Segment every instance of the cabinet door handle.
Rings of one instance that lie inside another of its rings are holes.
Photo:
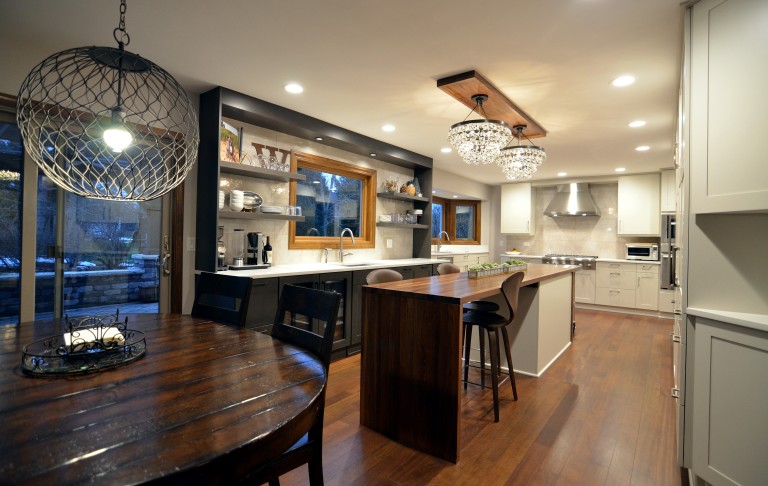
[[[673,334],[672,337],[672,342],[676,343],[680,343],[681,341],[681,337]]]
[[[671,396],[674,398],[679,398],[679,391],[680,391],[678,387],[673,387],[671,390]]]
[[[528,220],[527,223],[527,231],[531,232],[530,231],[530,220]]]
[[[267,285],[267,283],[263,282],[254,281],[252,284],[252,287],[263,287]]]

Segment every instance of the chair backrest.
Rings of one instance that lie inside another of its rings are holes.
[[[311,352],[319,357],[327,369],[329,365],[341,298],[341,293],[285,284],[282,288],[278,309],[272,328],[271,336],[298,346]],[[305,329],[295,326],[300,320],[309,324],[309,329]]]
[[[371,272],[367,275],[366,280],[367,284],[373,284],[390,282],[403,280],[403,276],[398,272],[394,270],[390,269],[378,269]]]
[[[253,279],[246,277],[242,277],[206,272],[202,272],[198,278],[191,316],[207,318],[219,322],[234,324],[242,326],[245,322]]]
[[[510,314],[509,323],[513,320],[518,308],[518,304],[519,290],[525,273],[521,271],[513,274],[506,279],[502,284],[502,292],[509,307]]]
[[[461,271],[459,266],[449,262],[445,262],[438,265],[437,270],[438,275],[442,275],[460,273]]]

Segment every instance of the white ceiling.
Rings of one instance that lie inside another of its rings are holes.
[[[467,167],[455,153],[442,154],[449,125],[464,119],[470,111],[435,86],[438,78],[475,69],[547,129],[548,137],[534,141],[545,148],[549,157],[533,179],[552,179],[563,171],[574,177],[614,174],[615,167],[626,167],[626,173],[648,172],[672,166],[681,53],[683,7],[675,0],[478,0],[472,1],[440,0],[259,0],[209,1],[201,0],[127,0],[126,28],[132,39],[127,49],[159,64],[179,80],[192,96],[218,84],[434,158],[435,167],[492,185],[506,182],[497,166]],[[31,67],[58,50],[87,45],[116,46],[111,33],[118,23],[118,0],[0,0],[0,91],[15,94]],[[635,85],[621,89],[610,86],[611,79],[627,72],[637,77]],[[287,94],[282,87],[293,80],[306,87],[302,95]],[[626,124],[635,119],[647,120],[646,127],[633,129]],[[385,122],[396,125],[396,132],[386,133],[380,129]],[[650,151],[639,153],[633,148],[649,144]]]

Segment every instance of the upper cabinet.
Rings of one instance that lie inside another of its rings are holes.
[[[765,110],[764,93],[768,80],[768,30],[766,26],[768,7],[765,0],[705,0],[694,6],[692,19],[690,117],[690,159],[691,209],[696,213],[768,212],[768,177],[762,140],[768,130],[768,117]]]
[[[626,176],[620,177],[618,183],[618,223],[617,234],[632,236],[660,236],[660,179],[659,174],[644,174],[646,175]]]
[[[661,197],[660,202],[661,206],[660,208],[662,212],[676,212],[676,173],[674,169],[661,170]]]
[[[517,234],[535,234],[535,216],[534,212],[535,206],[533,199],[532,185],[529,183],[518,183],[502,185],[501,190],[500,233]]]

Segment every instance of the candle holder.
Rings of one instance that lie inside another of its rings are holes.
[[[118,309],[114,314],[88,316],[72,318],[65,317],[66,324],[64,333],[47,337],[33,342],[23,348],[21,370],[33,375],[48,375],[82,373],[97,371],[123,365],[134,361],[142,357],[147,349],[144,332],[129,329],[127,316],[121,323]]]

